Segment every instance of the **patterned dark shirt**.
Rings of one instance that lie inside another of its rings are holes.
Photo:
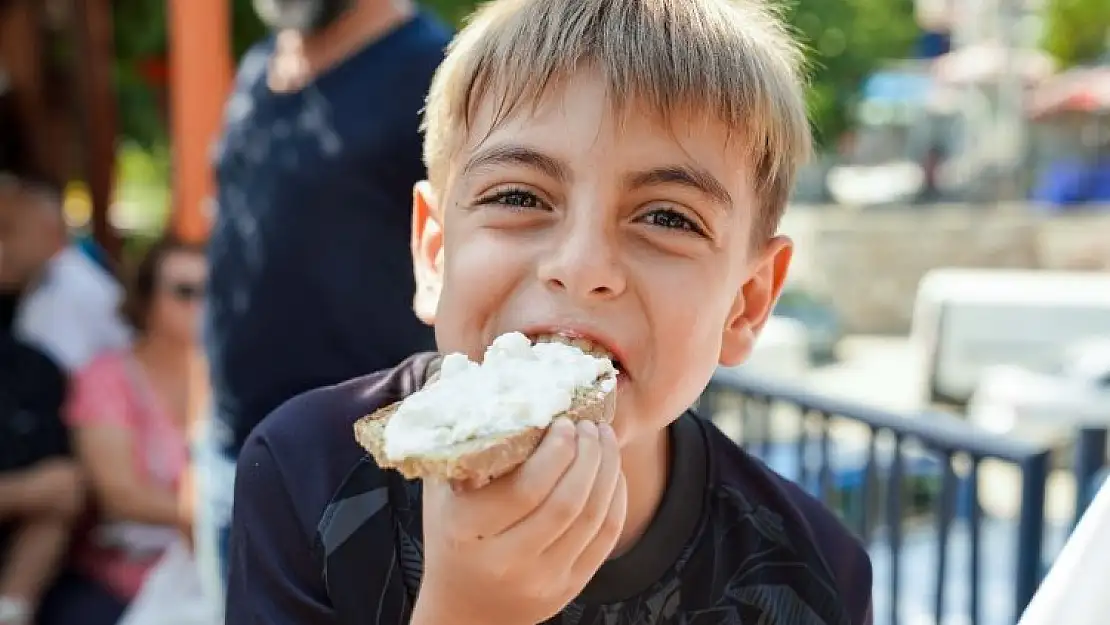
[[[391,370],[300,396],[283,406],[252,434],[239,460],[232,539],[227,622],[248,625],[402,625],[409,622],[422,571],[421,485],[376,467],[353,441],[352,424],[358,418],[409,394],[422,385],[435,357],[420,354]],[[643,537],[629,552],[606,563],[576,600],[547,623],[554,625],[863,625],[871,623],[871,565],[865,550],[821,504],[741,450],[711,424],[688,412],[670,427],[672,458],[667,489],[656,515]]]
[[[255,46],[242,60],[215,153],[216,209],[208,251],[211,268],[204,319],[204,341],[212,382],[214,437],[226,453],[235,454],[253,428],[283,402],[303,392],[393,366],[415,352],[434,348],[434,333],[411,312],[415,286],[410,248],[413,185],[425,178],[418,115],[452,33],[430,14],[421,13],[320,75],[301,92],[275,94],[268,85],[267,70],[275,44],[273,36]]]

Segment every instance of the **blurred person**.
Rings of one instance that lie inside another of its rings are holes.
[[[941,199],[942,195],[941,184],[941,174],[945,160],[945,155],[943,147],[936,144],[931,144],[921,161],[923,180],[922,188],[915,201],[920,203],[935,202]]]
[[[16,338],[42,351],[70,374],[104,351],[122,348],[129,342],[129,334],[117,311],[121,294],[120,286],[113,277],[70,242],[62,208],[62,192],[60,186],[43,177],[22,174],[0,176],[0,244],[5,259],[0,267],[0,292],[18,293],[12,324],[12,332]]]
[[[408,0],[256,0],[257,13],[276,33],[244,56],[227,109],[225,127],[216,153],[217,209],[210,245],[211,283],[207,305],[205,345],[210,368],[212,414],[197,450],[197,555],[214,599],[222,594],[235,462],[245,437],[272,410],[298,393],[393,365],[414,352],[434,347],[432,332],[412,312],[415,289],[409,250],[412,188],[424,175],[418,114],[450,36],[449,30]]]
[[[123,311],[137,338],[130,348],[101,354],[76,374],[66,418],[72,431],[76,454],[89,478],[95,513],[94,526],[79,542],[75,556],[76,569],[94,579],[123,606],[137,595],[147,574],[165,550],[183,533],[191,537],[191,524],[177,507],[178,484],[187,461],[187,438],[185,434],[189,355],[196,341],[201,300],[204,294],[207,268],[201,249],[167,238],[152,245],[139,264],[125,296]]]
[[[36,350],[20,343],[7,333],[0,333],[0,625],[28,625],[32,623],[47,592],[59,574],[73,527],[82,505],[82,484],[77,467],[67,456],[67,437],[60,415],[66,391],[66,376],[51,360]]]

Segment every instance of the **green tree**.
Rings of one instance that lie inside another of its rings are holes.
[[[433,11],[443,19],[458,27],[468,15],[480,4],[483,3],[479,0],[424,0],[421,4]]]
[[[1049,0],[1045,8],[1044,35],[1042,45],[1064,68],[1095,61],[1107,51],[1107,43],[1110,36],[1110,0]]]
[[[129,140],[151,148],[165,143],[166,131],[159,94],[144,74],[144,65],[155,59],[164,58],[167,39],[165,3],[160,1],[132,0],[116,0],[112,3],[116,53],[115,76],[119,114],[120,133]]]
[[[168,39],[166,0],[114,0],[113,9],[116,57],[115,75],[120,115],[120,132],[124,138],[151,150],[162,150],[168,139],[162,100],[164,96],[150,79],[149,68],[166,62]],[[266,27],[257,19],[251,0],[231,0],[232,50],[237,60],[253,44],[266,35]]]
[[[800,39],[807,46],[811,80],[808,93],[810,113],[819,143],[826,144],[833,142],[850,124],[852,107],[862,82],[889,60],[905,58],[911,51],[919,30],[915,22],[913,0],[797,0],[786,7],[786,17]]]

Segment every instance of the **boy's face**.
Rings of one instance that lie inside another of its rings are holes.
[[[515,329],[533,337],[556,334],[587,339],[611,352],[621,368],[615,428],[623,446],[665,426],[697,399],[718,364],[737,365],[748,356],[755,336],[767,318],[782,285],[791,255],[791,242],[781,237],[756,250],[751,245],[751,230],[758,211],[750,165],[741,151],[727,144],[728,129],[703,115],[661,123],[653,113],[630,105],[623,116],[614,115],[601,78],[584,73],[570,81],[571,89],[552,92],[533,114],[529,107],[491,128],[492,106],[478,111],[470,138],[456,157],[441,196],[422,182],[415,196],[413,247],[417,278],[425,293],[439,291],[438,307],[417,295],[417,311],[435,326],[438,345],[443,352],[463,352],[477,360],[496,336]]]

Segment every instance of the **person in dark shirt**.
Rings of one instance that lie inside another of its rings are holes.
[[[434,70],[442,59],[450,31],[406,0],[277,0],[258,4],[259,14],[278,34],[252,48],[242,60],[216,153],[217,209],[210,241],[211,275],[205,321],[205,349],[211,384],[211,415],[195,454],[195,468],[198,557],[211,593],[221,593],[235,456],[253,427],[282,402],[306,390],[395,365],[413,352],[435,347],[432,331],[411,312],[415,289],[409,258],[412,186],[424,177],[418,116]]]
[[[83,495],[78,467],[68,456],[68,437],[59,413],[66,395],[66,378],[57,364],[40,352],[19,342],[6,332],[0,334],[0,623],[10,625],[30,624],[36,616],[46,619],[38,611],[60,571],[70,534],[82,509]],[[96,615],[91,615],[90,623],[98,623]]]
[[[653,625],[759,623],[770,625],[863,625],[871,622],[871,565],[863,546],[820,503],[749,455],[689,410],[719,364],[733,366],[745,360],[781,289],[793,250],[788,239],[775,234],[798,164],[811,144],[796,49],[772,14],[754,2],[703,0],[494,0],[471,19],[435,76],[425,112],[428,182],[416,186],[412,253],[418,280],[439,298],[417,302],[417,313],[435,325],[439,353],[462,353],[477,361],[496,336],[516,330],[538,341],[555,337],[610,354],[619,369],[613,424],[554,420],[532,457],[509,474],[480,488],[431,480],[409,481],[377,466],[355,443],[351,425],[360,417],[413,394],[436,374],[437,354],[419,353],[397,367],[303,394],[280,407],[250,435],[238,461],[227,611],[229,623],[476,625]]]

